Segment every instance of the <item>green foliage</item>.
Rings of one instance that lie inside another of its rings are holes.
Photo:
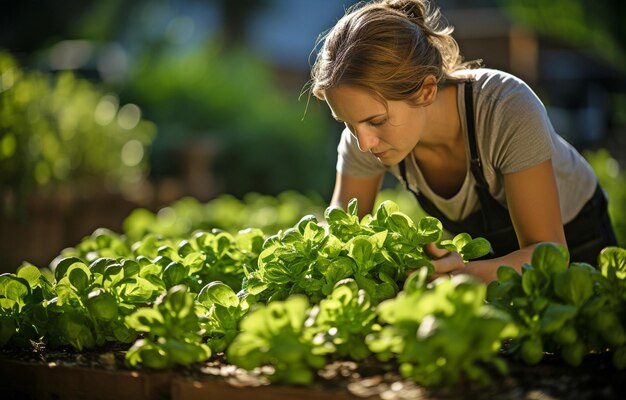
[[[62,250],[60,255],[51,262],[51,268],[56,270],[59,260],[69,257],[74,257],[89,262],[104,258],[113,259],[131,256],[131,250],[129,245],[123,236],[108,229],[104,228],[97,228],[91,235],[83,238],[76,246]]]
[[[309,305],[305,296],[293,296],[286,300],[270,302],[266,305],[260,305],[248,314],[241,322],[241,333],[235,339],[227,350],[228,361],[249,370],[266,365],[273,365],[274,371],[270,376],[270,380],[293,384],[311,384],[313,377],[312,370],[319,369],[325,365],[324,357],[314,354],[312,343],[306,339],[305,330],[305,322]]]
[[[392,188],[384,188],[378,192],[373,208],[376,209],[385,201],[389,200],[397,204],[400,210],[415,221],[419,221],[422,218],[429,215],[424,211],[416,200],[415,196],[402,185],[398,185]]]
[[[227,361],[247,369],[261,368],[271,381],[292,384],[311,384],[318,370],[332,360],[366,360],[374,357],[399,369],[403,376],[427,386],[445,386],[467,382],[489,384],[493,370],[504,374],[508,368],[500,357],[502,341],[508,340],[503,349],[531,364],[540,362],[546,352],[558,354],[569,364],[578,366],[589,352],[610,352],[616,369],[626,367],[626,249],[614,247],[603,249],[596,269],[587,264],[571,263],[565,247],[548,243],[539,244],[521,273],[506,265],[498,268],[496,281],[487,286],[464,275],[430,281],[433,266],[422,248],[429,243],[458,252],[467,260],[487,252],[488,242],[462,234],[444,240],[440,222],[428,216],[415,221],[400,211],[396,202],[381,201],[375,213],[359,220],[357,201],[350,201],[347,210],[331,207],[325,209],[323,224],[312,214],[270,236],[253,228],[231,233],[219,230],[176,231],[173,237],[152,231],[137,240],[100,228],[73,248],[67,249],[44,270],[25,262],[14,274],[0,274],[0,346],[28,346],[36,342],[82,350],[97,347],[109,342],[134,343],[126,354],[127,365],[160,369],[195,364],[223,351]]]
[[[365,343],[366,336],[377,329],[375,309],[370,300],[366,291],[359,288],[356,282],[351,279],[344,279],[336,284],[332,293],[313,307],[305,324],[307,328],[306,334],[310,336],[316,354],[329,354],[343,359],[362,360],[369,356],[370,352]]]
[[[400,371],[403,376],[429,386],[436,385],[452,385],[467,379],[482,384],[488,384],[491,378],[484,366],[492,365],[502,373],[506,372],[506,365],[497,353],[502,340],[515,335],[516,331],[507,314],[485,304],[485,285],[461,275],[451,279],[439,278],[429,285],[425,284],[425,268],[405,284],[404,290],[394,298],[382,302],[376,310],[383,328],[367,337],[367,345],[383,362],[395,356],[400,364]]]
[[[29,298],[32,294],[29,282],[17,276],[10,274],[2,274],[0,277],[0,321],[2,321],[2,327],[0,330],[0,344],[4,345],[14,336],[21,322],[29,322],[23,321],[20,315],[24,315],[23,308],[27,303]]]
[[[211,350],[202,340],[200,323],[195,311],[195,296],[183,285],[176,285],[168,290],[166,294],[158,299],[152,308],[145,307],[137,310],[126,318],[128,325],[137,331],[144,333],[144,338],[137,340],[126,354],[126,361],[131,367],[141,363],[151,368],[160,369],[175,365],[187,365],[206,360],[211,356]]]
[[[479,258],[489,253],[491,246],[489,242],[484,238],[477,238],[473,239],[468,233],[461,233],[448,240],[441,241],[440,247],[445,248],[451,251],[458,252],[465,261],[470,261],[468,260]]]
[[[310,214],[323,215],[324,202],[320,197],[313,194],[306,195],[293,191],[284,191],[275,196],[248,193],[240,200],[229,194],[222,195],[205,203],[189,197],[177,201],[155,213],[142,208],[135,209],[124,221],[124,231],[131,241],[139,240],[149,233],[154,233],[168,237],[184,237],[197,230],[209,230],[216,228],[232,233],[249,228],[257,228],[265,232],[276,232],[294,225],[304,215]]]
[[[606,149],[602,149],[594,152],[588,151],[583,154],[591,165],[598,177],[599,183],[606,192],[608,196],[609,206],[609,214],[615,231],[617,242],[620,247],[626,247],[626,209],[623,204],[626,204],[626,172],[616,159],[612,157]]]
[[[191,145],[201,137],[213,153],[213,167],[220,186],[224,192],[239,196],[252,191],[275,194],[290,189],[324,192],[334,177],[332,148],[328,146],[328,135],[332,132],[321,105],[298,101],[298,91],[288,96],[281,91],[268,65],[247,48],[223,47],[218,42],[207,42],[185,52],[166,47],[157,52],[148,50],[138,56],[128,83],[127,94],[137,102],[145,105],[147,114],[158,124],[160,133],[154,144],[154,158],[155,170],[161,165],[172,164],[172,149],[179,150]]]
[[[198,311],[202,316],[201,323],[208,344],[214,353],[222,352],[231,344],[233,340],[240,332],[239,325],[240,320],[245,316],[249,308],[248,303],[243,292],[239,292],[243,298],[238,297],[231,287],[219,281],[213,281],[204,286],[198,294],[196,299]]]
[[[293,384],[310,384],[313,380],[314,372],[327,363],[327,356],[357,360],[364,360],[370,353],[365,343],[365,337],[376,329],[376,315],[366,292],[358,287],[354,280],[346,279],[337,284],[331,294],[318,304],[311,306],[303,295],[294,295],[285,300],[255,306],[241,322],[241,332],[226,350],[228,361],[248,370],[263,366],[271,366],[273,370],[269,375],[269,380]]]
[[[568,263],[569,254],[563,245],[544,243],[538,245],[533,253],[531,263],[523,266],[521,275],[508,266],[499,267],[497,280],[489,284],[487,300],[493,305],[511,316],[519,328],[519,336],[512,341],[509,351],[531,365],[541,361],[545,351],[560,354],[563,360],[573,366],[579,365],[589,352],[614,352],[614,366],[621,368],[621,355],[626,342],[626,321],[623,317],[626,305],[624,278],[626,277],[626,249],[606,247],[599,256],[598,269],[583,263]]]
[[[265,242],[256,268],[246,272],[245,290],[263,301],[282,300],[293,294],[305,294],[315,303],[330,294],[335,284],[344,278],[353,278],[368,294],[373,304],[392,297],[398,292],[397,282],[402,282],[407,272],[422,266],[432,266],[422,247],[429,243],[440,243],[442,235],[441,223],[433,217],[425,217],[416,224],[391,201],[382,202],[373,216],[368,216],[359,222],[356,199],[350,202],[347,212],[339,208],[329,207],[325,213],[327,228],[318,222],[314,216],[305,216],[293,227],[268,238]],[[475,257],[485,255],[480,251],[488,251],[489,247],[473,246],[471,251],[464,252],[458,245],[466,246],[473,240],[468,236],[462,241],[441,242],[459,253]]]
[[[115,95],[104,91],[95,85],[70,73],[50,74],[22,70],[10,54],[0,51],[0,129],[0,188],[22,198],[38,188],[48,185],[59,186],[70,183],[85,186],[104,183],[121,186],[135,183],[145,176],[148,166],[147,159],[144,155],[155,134],[155,128],[153,124],[141,118],[139,108],[133,104],[121,106]]]
[[[619,2],[608,2],[594,3],[585,1],[557,0],[548,3],[538,0],[501,0],[505,10],[514,21],[518,21],[541,33],[567,42],[573,46],[587,51],[591,51],[618,68],[623,69],[626,64],[626,55],[624,51],[624,30],[622,20],[624,15],[618,10],[625,11]]]
[[[53,346],[69,345],[79,350],[104,344],[108,340],[126,342],[133,341],[134,333],[123,324],[123,315],[133,308],[138,301],[145,302],[150,300],[155,288],[133,278],[126,279],[127,286],[121,286],[93,264],[89,266],[77,258],[69,257],[58,261],[52,282],[34,266],[25,263],[15,274],[6,274],[0,277],[0,316],[12,320],[11,326],[15,328],[10,335],[2,338],[5,342],[10,339],[17,345],[26,345],[30,341],[44,341]],[[3,335],[8,332],[3,329]]]
[[[4,344],[12,339],[17,343],[25,343],[29,340],[47,342],[54,346],[69,345],[79,350],[103,345],[107,341],[132,342],[136,337],[136,331],[145,332],[145,336],[136,342],[128,359],[131,365],[142,363],[154,368],[163,368],[176,364],[187,364],[201,360],[192,356],[207,357],[209,346],[216,351],[222,351],[238,332],[238,322],[247,310],[247,301],[239,301],[232,288],[221,282],[211,282],[213,276],[219,276],[240,289],[243,276],[243,264],[255,261],[263,239],[262,232],[258,230],[241,231],[236,237],[224,232],[198,232],[187,240],[168,239],[151,235],[127,247],[120,236],[108,231],[98,230],[74,249],[69,249],[51,264],[54,281],[51,285],[36,267],[27,264],[15,274],[0,275],[0,317],[4,322],[0,338]],[[196,336],[183,336],[196,323],[198,338],[210,341],[198,354],[191,342]],[[157,311],[163,315],[141,325],[145,313],[153,314]],[[187,295],[191,296],[192,316],[188,311]],[[157,299],[154,309],[146,307]],[[175,314],[171,314],[173,307],[178,307]]]
[[[149,275],[161,285],[167,288],[183,283],[196,292],[200,289],[200,283],[222,280],[237,291],[241,288],[245,268],[255,264],[265,236],[260,229],[247,229],[234,234],[217,230],[211,232],[197,231],[183,239],[176,237],[168,237],[156,234],[148,234],[136,242],[130,242],[128,238],[105,229],[98,229],[90,236],[85,238],[75,247],[65,249],[62,253],[51,265],[56,271],[58,260],[72,258],[94,263],[102,267],[110,261],[116,263],[115,259],[127,259],[134,260],[134,265],[140,269],[141,276]],[[113,269],[107,267],[107,273]],[[114,279],[115,275],[111,275],[110,279]]]

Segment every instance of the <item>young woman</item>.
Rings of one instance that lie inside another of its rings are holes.
[[[380,0],[358,5],[350,10],[326,35],[312,70],[311,93],[327,103],[334,118],[346,125],[338,149],[337,176],[331,204],[345,208],[351,198],[357,198],[361,216],[371,211],[385,172],[390,171],[413,193],[426,212],[440,219],[446,229],[454,233],[464,232],[487,238],[493,247],[490,258],[464,263],[458,254],[430,246],[426,249],[433,258],[437,274],[467,273],[486,281],[495,279],[498,266],[508,265],[518,269],[529,261],[534,247],[541,242],[555,242],[568,246],[571,261],[582,261],[595,265],[600,250],[616,242],[607,213],[607,201],[594,173],[583,157],[554,131],[541,101],[523,81],[505,72],[482,68],[463,62],[450,27],[441,27],[439,10],[430,8],[426,0]]]

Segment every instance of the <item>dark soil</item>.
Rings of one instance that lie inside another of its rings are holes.
[[[393,365],[381,363],[373,359],[358,363],[347,361],[335,361],[320,371],[311,388],[329,392],[329,398],[338,391],[349,393],[358,398],[390,400],[395,399],[453,400],[460,399],[492,400],[587,399],[626,399],[626,370],[617,370],[612,366],[609,354],[589,354],[580,367],[570,367],[557,357],[547,354],[539,365],[529,366],[507,357],[510,372],[504,376],[493,373],[493,384],[487,387],[476,387],[469,383],[443,388],[427,388],[401,378]],[[69,349],[47,349],[39,346],[31,349],[0,348],[0,364],[5,360],[14,360],[36,365],[40,365],[103,369],[110,371],[142,371],[142,369],[130,369],[124,363],[124,355],[129,345],[114,344],[106,347],[77,353]],[[210,361],[187,367],[179,367],[170,371],[175,375],[196,381],[205,382],[219,380],[236,387],[257,387],[271,385],[263,375],[267,370],[246,371],[226,363],[219,354]]]

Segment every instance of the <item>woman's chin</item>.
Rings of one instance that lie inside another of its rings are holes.
[[[396,152],[391,151],[387,151],[379,154],[376,154],[375,156],[379,162],[386,166],[392,166],[397,164],[403,160],[404,158]]]

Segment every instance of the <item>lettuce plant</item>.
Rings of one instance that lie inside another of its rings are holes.
[[[240,321],[247,313],[249,306],[243,292],[239,292],[243,298],[238,297],[231,287],[219,281],[214,281],[204,286],[198,294],[196,298],[196,303],[197,312],[201,317],[201,326],[203,329],[203,335],[211,349],[214,353],[223,352],[240,332],[239,325]]]
[[[491,365],[504,374],[508,368],[498,353],[502,340],[516,334],[515,326],[511,324],[508,315],[485,303],[486,286],[462,274],[451,278],[439,278],[431,284],[426,284],[427,271],[425,267],[406,281],[404,288],[395,298],[384,301],[376,309],[382,329],[369,335],[366,340],[369,348],[381,360],[397,359],[402,376],[426,385],[453,385],[463,380],[470,380],[482,384],[490,383],[490,376],[484,366]]]
[[[304,333],[309,303],[305,296],[300,295],[290,296],[287,300],[270,302],[266,305],[258,304],[241,322],[241,332],[228,347],[226,355],[228,361],[243,368],[249,370],[270,364],[275,370],[269,377],[270,381],[292,384],[310,384],[313,379],[313,371],[323,367],[326,362],[324,357],[315,353],[313,345]]]
[[[614,364],[622,368],[626,365],[623,355],[626,350],[626,322],[623,317],[625,308],[624,277],[626,266],[626,250],[618,248],[605,248],[599,258],[599,270],[585,263],[568,263],[569,255],[565,246],[551,243],[542,243],[537,246],[532,255],[531,263],[523,265],[521,275],[509,266],[499,267],[496,280],[489,285],[487,298],[490,303],[512,316],[519,328],[520,334],[508,347],[508,351],[531,365],[541,361],[545,352],[557,353],[570,365],[578,366],[589,352],[614,351]]]
[[[10,342],[20,346],[30,345],[30,341],[39,342],[46,333],[46,327],[47,313],[45,307],[45,301],[53,297],[53,286],[45,276],[33,265],[25,263],[13,274],[7,273],[0,275],[0,347]]]
[[[311,215],[303,217],[295,226],[270,237],[264,243],[256,269],[246,271],[245,290],[262,301],[280,300],[294,294],[305,294],[315,303],[330,294],[335,284],[342,279],[351,278],[368,294],[373,304],[395,296],[399,289],[398,282],[403,282],[408,272],[423,266],[433,267],[423,245],[434,243],[459,252],[466,260],[482,256],[489,251],[489,244],[482,238],[473,239],[465,234],[450,241],[442,241],[442,225],[436,218],[424,217],[416,224],[391,201],[382,202],[373,216],[368,216],[359,221],[357,200],[353,199],[349,204],[347,212],[334,206],[325,211],[326,226]]]
[[[73,257],[78,258],[86,262],[91,262],[101,258],[110,258],[114,259],[123,258],[132,258],[132,253],[130,247],[123,236],[108,229],[104,228],[98,228],[90,235],[85,237],[75,246],[64,249],[59,256],[50,263],[53,269],[57,263],[64,258]]]
[[[312,308],[305,324],[307,328],[306,334],[310,336],[316,353],[321,354],[333,355],[343,359],[362,360],[371,354],[365,343],[365,337],[377,328],[375,309],[372,305],[367,292],[359,288],[354,280],[349,278],[338,282],[330,295]]]
[[[204,204],[193,197],[186,197],[176,201],[155,213],[143,208],[134,209],[125,219],[123,225],[125,235],[133,242],[141,240],[150,233],[172,238],[192,236],[194,231],[210,231],[215,228],[233,234],[246,229],[259,229],[264,232],[273,232],[293,226],[304,215],[312,214],[322,216],[324,209],[324,200],[320,197],[312,194],[307,195],[294,191],[284,191],[275,196],[263,195],[256,193],[249,193],[239,199],[230,194],[222,194]]]
[[[125,324],[124,318],[135,309],[156,298],[160,288],[138,275],[139,263],[130,260],[101,258],[87,265],[80,258],[68,257],[57,262],[54,269],[55,283],[55,296],[46,303],[49,331],[46,338],[53,345],[70,345],[80,350],[84,347],[102,346],[106,341],[116,341],[124,343],[132,342],[137,334]]]
[[[183,285],[178,285],[171,288],[159,298],[151,308],[147,307],[140,308],[126,318],[128,325],[137,331],[143,333],[143,337],[136,341],[126,354],[126,361],[131,367],[140,363],[151,368],[160,369],[177,365],[188,365],[208,359],[211,355],[210,347],[202,342],[200,321],[195,311],[195,296]]]
[[[490,249],[486,240],[462,233],[444,241],[440,222],[428,216],[414,222],[391,201],[382,202],[374,213],[359,220],[356,199],[346,209],[328,207],[321,222],[313,215],[304,216],[294,226],[267,237],[258,229],[246,229],[235,233],[200,230],[185,236],[167,236],[153,231],[134,241],[102,228],[53,260],[48,271],[26,263],[13,274],[0,274],[0,345],[28,346],[32,341],[54,346],[69,346],[79,351],[112,342],[134,343],[127,353],[127,365],[159,369],[196,363],[223,352],[227,361],[247,369],[268,366],[270,381],[291,384],[311,384],[317,370],[333,359],[364,360],[371,356],[398,366],[402,375],[423,385],[452,385],[466,380],[487,384],[491,368],[504,373],[507,366],[498,354],[503,340],[505,350],[531,364],[539,362],[546,351],[558,354],[570,365],[578,365],[589,352],[611,352],[616,368],[626,368],[626,249],[605,248],[598,259],[598,270],[587,264],[569,263],[566,248],[546,242],[537,246],[530,263],[523,266],[521,274],[506,265],[499,268],[496,281],[487,286],[462,275],[428,282],[433,267],[423,247],[430,243],[459,253],[466,261],[482,256]]]

